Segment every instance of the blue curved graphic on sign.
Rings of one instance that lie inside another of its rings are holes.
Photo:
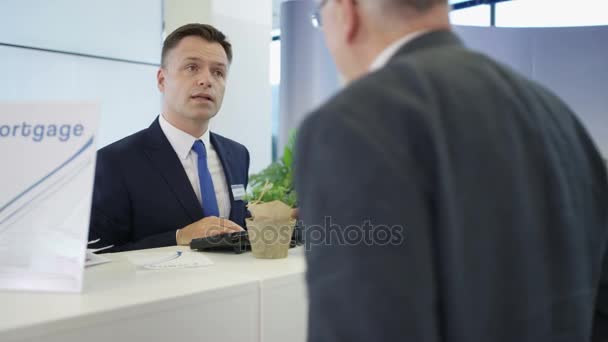
[[[0,214],[10,206],[21,198],[26,195],[46,180],[48,179],[65,167],[74,160],[85,151],[93,145],[94,137],[91,137],[76,153],[48,174],[33,184],[6,204],[0,208]]]

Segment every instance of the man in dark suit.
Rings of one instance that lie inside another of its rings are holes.
[[[348,83],[345,89],[309,116],[300,128],[296,156],[296,181],[300,216],[307,230],[307,280],[309,292],[309,341],[405,341],[528,342],[591,341],[608,340],[608,180],[598,151],[572,111],[551,92],[485,56],[466,49],[450,30],[447,0],[325,0],[319,3],[316,23],[321,23],[329,49]]]
[[[245,227],[246,206],[243,198],[248,181],[249,153],[243,145],[209,131],[209,120],[218,113],[222,103],[228,71],[232,56],[231,46],[224,35],[212,26],[199,24],[188,24],[177,29],[166,38],[162,50],[161,67],[157,73],[158,87],[163,94],[163,112],[150,127],[101,149],[98,154],[90,232],[90,239],[101,239],[93,247],[113,245],[111,252],[176,245],[188,245],[192,239],[241,230]]]

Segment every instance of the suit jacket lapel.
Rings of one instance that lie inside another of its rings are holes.
[[[202,218],[203,214],[200,204],[197,197],[177,155],[164,134],[161,129],[157,118],[148,129],[148,143],[145,149],[145,153],[152,163],[162,176],[180,203],[194,222]]]
[[[234,207],[232,204],[234,200],[231,186],[233,185],[233,179],[231,169],[228,160],[230,160],[230,149],[226,147],[218,137],[214,133],[210,133],[210,140],[217,154],[222,165],[223,170],[225,175],[227,186],[227,191],[228,191],[231,203],[230,219],[233,219],[234,215]]]

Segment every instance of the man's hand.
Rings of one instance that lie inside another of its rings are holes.
[[[227,219],[217,217],[213,216],[209,216],[178,230],[176,235],[177,245],[189,245],[192,239],[208,237],[224,233],[243,231],[244,229],[237,224]]]
[[[297,220],[299,219],[299,212],[298,208],[293,208],[291,214],[291,218]]]

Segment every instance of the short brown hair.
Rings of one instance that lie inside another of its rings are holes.
[[[183,38],[190,36],[197,36],[209,42],[217,42],[222,46],[230,63],[232,62],[232,46],[225,35],[214,27],[210,25],[196,23],[192,23],[181,26],[172,32],[172,33],[167,36],[163,44],[161,56],[161,66],[165,66],[166,59],[169,52],[178,45]]]
[[[391,0],[394,4],[409,7],[414,9],[418,11],[424,11],[428,10],[437,5],[445,5],[449,4],[447,0]]]

